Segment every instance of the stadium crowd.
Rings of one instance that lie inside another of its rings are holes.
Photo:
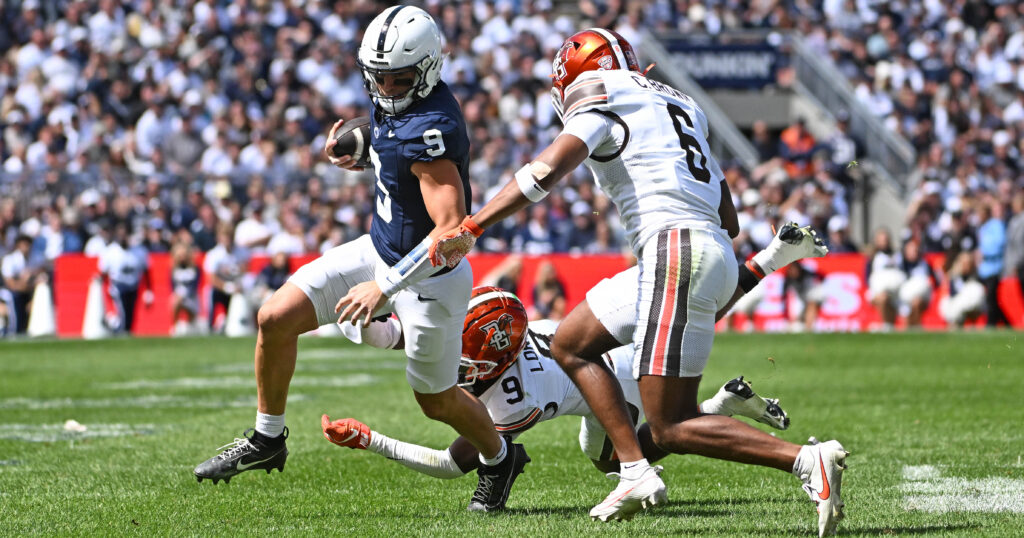
[[[334,119],[365,115],[369,102],[354,58],[363,27],[384,5],[373,1],[280,0],[276,1],[22,0],[0,4],[0,248],[5,286],[23,301],[34,275],[45,272],[62,252],[100,253],[115,242],[126,252],[173,252],[185,267],[192,251],[207,252],[204,269],[224,302],[238,285],[247,256],[320,252],[366,233],[374,209],[372,172],[342,171],[322,158],[323,139]],[[550,0],[428,2],[424,6],[442,26],[448,57],[442,75],[460,99],[473,142],[471,172],[474,204],[480,204],[558,132],[559,124],[549,103],[550,61],[564,37],[585,24],[614,28],[642,48],[641,27],[717,33],[735,27],[765,27],[799,31],[849,77],[859,97],[918,149],[920,182],[900,238],[923,252],[947,252],[950,270],[959,252],[985,252],[981,263],[959,262],[956,269],[984,284],[1004,271],[1020,271],[1024,264],[1021,180],[1024,174],[1024,8],[1001,2],[815,2],[579,1],[578,21],[559,14]],[[736,243],[739,259],[769,243],[772,226],[790,220],[827,230],[833,253],[860,250],[847,236],[852,182],[845,169],[858,152],[841,116],[835,135],[818,141],[797,121],[777,139],[757,124],[751,137],[765,164],[751,171],[722,162],[745,232]],[[532,254],[621,252],[625,244],[615,209],[582,168],[547,199],[490,230],[478,245],[481,250]],[[1016,96],[1009,106],[997,106],[994,91]],[[895,254],[880,267],[905,262]],[[127,280],[137,286],[145,267]],[[195,293],[183,283],[182,297]]]

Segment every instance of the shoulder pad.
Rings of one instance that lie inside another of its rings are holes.
[[[565,97],[563,101],[564,119],[567,120],[574,115],[580,112],[604,106],[608,104],[608,92],[600,71],[590,71],[583,74],[565,90]]]

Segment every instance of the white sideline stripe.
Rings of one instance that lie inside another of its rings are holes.
[[[198,398],[172,395],[148,395],[137,397],[91,398],[34,398],[14,397],[0,400],[0,410],[14,409],[19,410],[81,409],[90,408],[209,408],[215,409],[226,408],[247,408],[256,405],[255,398],[251,396],[229,399]],[[301,394],[289,395],[289,401],[307,400],[308,396]]]
[[[252,389],[255,385],[254,378],[247,376],[243,377],[234,376],[232,377],[206,378],[185,377],[181,378],[159,379],[138,379],[124,382],[95,384],[95,388],[115,390],[151,389],[196,389],[219,388],[241,388]],[[291,387],[348,387],[370,385],[378,381],[377,377],[366,374],[357,374],[349,376],[332,376],[328,377],[320,376],[294,376],[291,382]]]
[[[0,424],[0,440],[10,440],[32,442],[51,442],[76,440],[90,438],[120,437],[132,435],[146,435],[155,433],[157,426],[150,424],[133,425],[116,423],[112,424],[86,424],[88,429],[83,432],[66,431],[63,424],[15,424]]]
[[[906,481],[899,486],[904,495],[903,509],[939,513],[962,512],[979,512],[988,513],[1003,512],[1024,513],[1024,479],[1014,479],[999,477],[972,479],[949,477],[941,477],[941,473],[935,466],[926,465],[922,466],[904,466],[903,475]]]

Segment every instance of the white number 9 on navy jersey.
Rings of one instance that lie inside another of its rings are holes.
[[[425,144],[438,147],[435,148],[427,149],[427,152],[430,156],[435,157],[442,155],[445,151],[445,147],[441,131],[437,129],[429,129],[423,133],[423,139]]]

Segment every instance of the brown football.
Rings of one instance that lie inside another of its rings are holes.
[[[370,121],[368,117],[364,116],[345,121],[335,134],[336,144],[332,147],[332,152],[335,157],[351,156],[356,160],[357,166],[364,167],[369,166],[370,127]]]

